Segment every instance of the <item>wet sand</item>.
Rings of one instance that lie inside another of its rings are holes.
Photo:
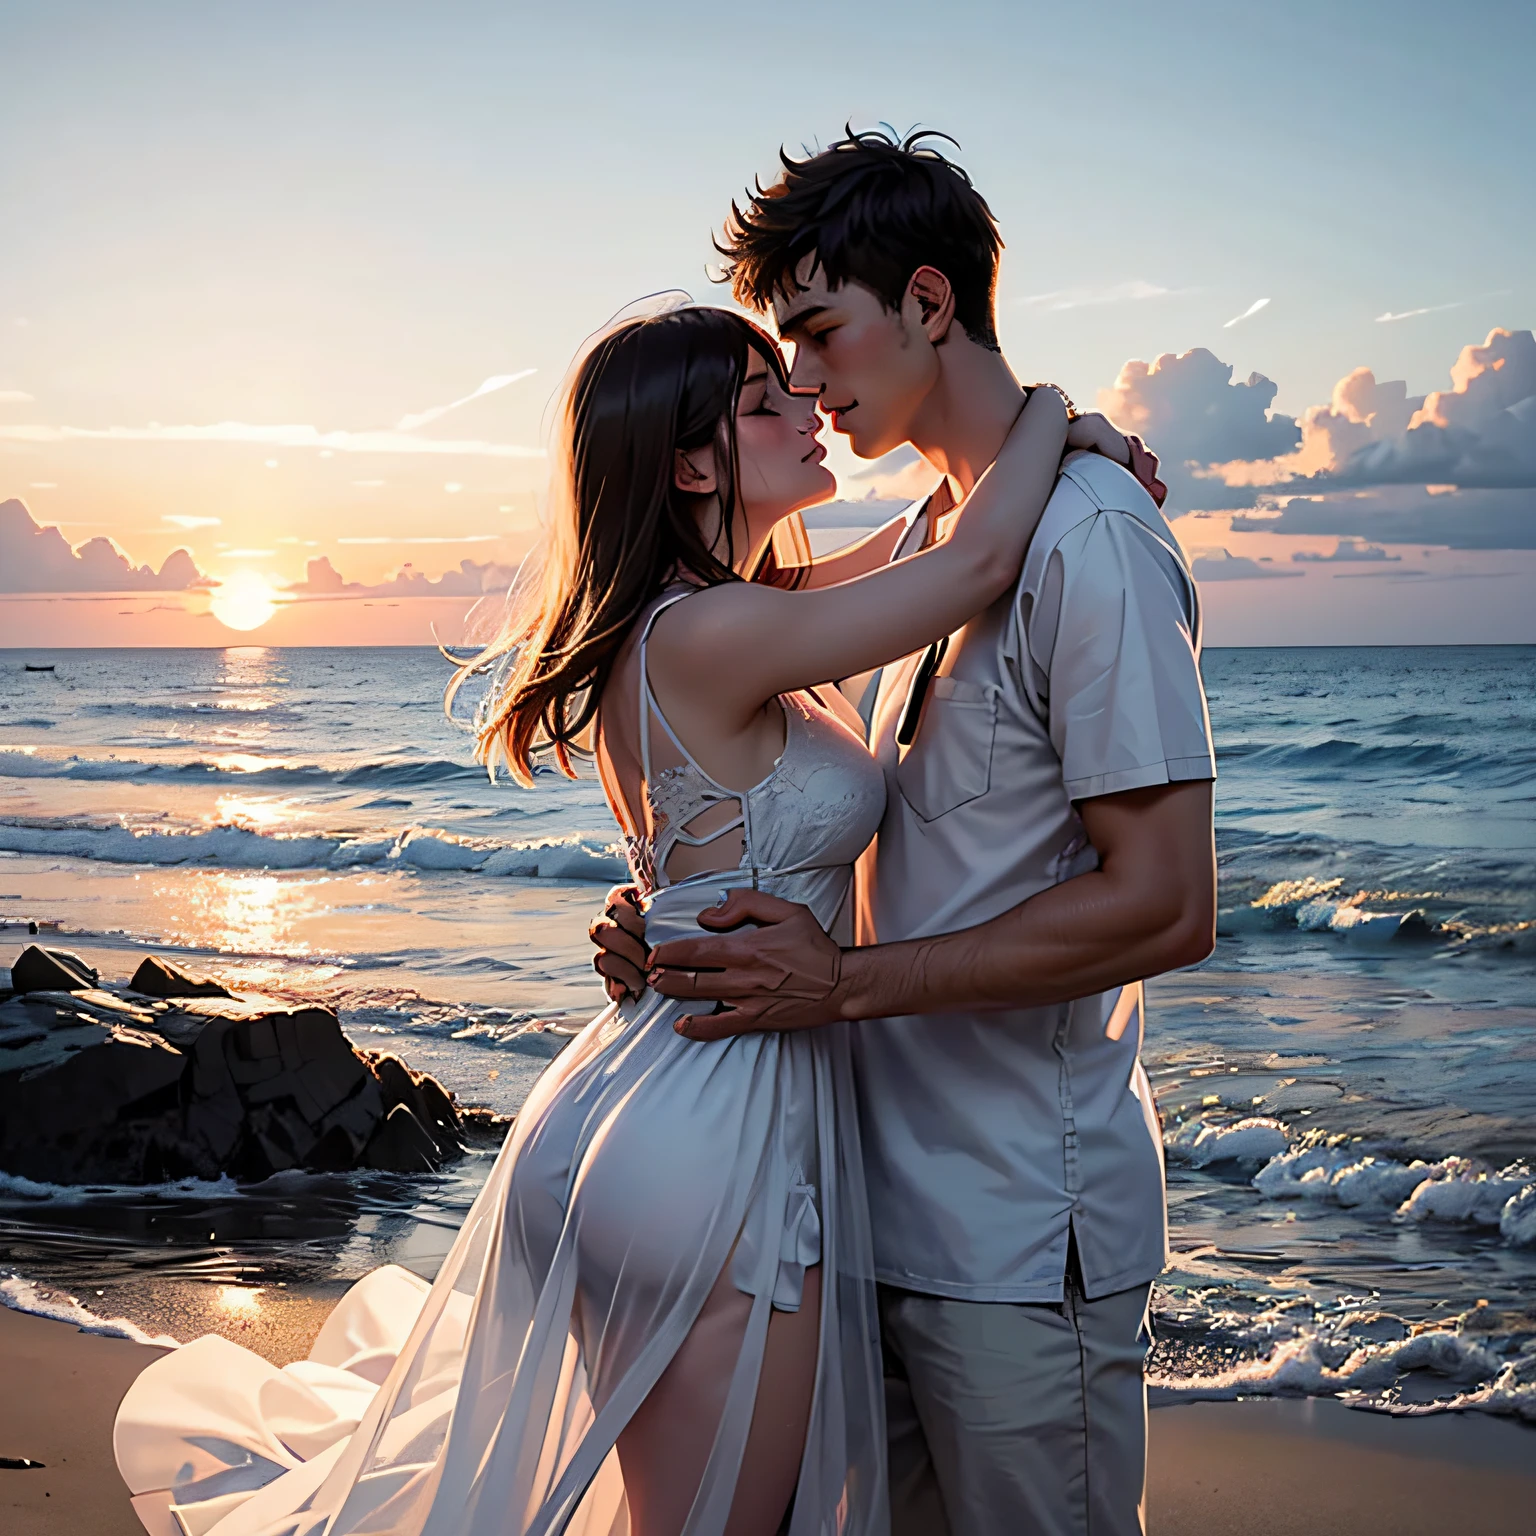
[[[1527,1532],[1536,1502],[1536,1430],[1479,1415],[1400,1420],[1354,1412],[1331,1401],[1251,1400],[1159,1408],[1152,1413],[1148,1506],[1152,1536],[1443,1536],[1451,1531],[1504,1536]],[[136,1374],[161,1352],[148,1346],[83,1334],[71,1325],[0,1308],[0,1456],[41,1461],[42,1470],[0,1471],[0,1528],[9,1536],[143,1536],[113,1462],[110,1433],[118,1404]]]
[[[0,1470],[0,1528],[9,1536],[144,1536],[113,1460],[111,1437],[117,1407],[137,1373],[165,1351],[123,1340],[84,1334],[73,1326],[0,1307],[0,1457],[43,1462],[41,1470]]]
[[[1252,1399],[1156,1408],[1150,1418],[1148,1525],[1152,1536],[1442,1536],[1522,1536],[1531,1530],[1536,1500],[1536,1429],[1483,1415],[1441,1415],[1408,1420],[1361,1412],[1327,1399]]]

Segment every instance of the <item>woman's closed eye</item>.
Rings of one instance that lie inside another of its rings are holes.
[[[737,404],[737,414],[743,416],[759,414],[767,404],[769,392],[767,376],[763,373],[750,375],[744,380]]]
[[[747,379],[741,395],[738,410],[741,416],[778,416],[783,413],[776,408],[778,404],[765,376]]]

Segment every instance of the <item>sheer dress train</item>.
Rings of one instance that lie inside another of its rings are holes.
[[[887,1526],[881,1375],[870,1241],[846,1036],[840,1027],[703,1044],[683,1039],[672,1026],[688,1006],[650,993],[597,1015],[536,1084],[431,1287],[394,1266],[373,1272],[340,1301],[307,1360],[280,1370],[221,1337],[202,1338],[150,1365],[130,1390],[117,1416],[117,1459],[146,1524],[195,1536],[626,1536],[630,1522],[616,1440],[680,1348],[721,1274],[752,1300],[739,1353],[718,1363],[728,1380],[723,1410],[684,1536],[721,1536],[741,1469],[772,1312],[798,1309],[808,1267],[821,1264],[819,1341],[809,1427],[787,1529],[789,1536],[884,1536]],[[874,835],[883,811],[884,780],[860,739],[810,691],[784,695],[784,751],[765,780],[742,794],[719,785],[691,758],[658,710],[645,670],[649,630],[672,596],[649,614],[639,646],[640,738],[650,829],[627,839],[651,943],[697,931],[695,917],[729,887],[750,886],[808,905],[829,930],[840,924],[854,861]],[[704,844],[740,827],[740,868],[668,882],[667,859],[677,843]],[[680,764],[652,774],[650,716],[677,746]],[[740,815],[704,839],[687,830],[709,809],[734,801]]]

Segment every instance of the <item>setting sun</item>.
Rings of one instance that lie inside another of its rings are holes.
[[[225,580],[211,593],[210,606],[214,616],[228,628],[243,631],[255,630],[271,619],[276,610],[276,594],[265,578],[252,571],[241,570]]]

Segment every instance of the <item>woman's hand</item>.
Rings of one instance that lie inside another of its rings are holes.
[[[1069,422],[1067,433],[1067,451],[1081,450],[1096,451],[1125,467],[1131,467],[1131,449],[1126,437],[1118,431],[1108,419],[1099,412],[1078,415]]]
[[[639,998],[643,992],[648,950],[645,940],[645,921],[640,909],[638,891],[631,883],[610,889],[603,911],[589,926],[589,939],[596,948],[592,961],[594,969],[602,977],[606,994],[612,1002],[619,1003],[630,997]]]
[[[1168,493],[1167,485],[1158,477],[1159,459],[1140,438],[1132,434],[1123,434],[1101,413],[1089,413],[1075,417],[1068,424],[1067,451],[1087,450],[1100,453],[1127,468],[1149,493],[1159,508],[1163,506]]]

